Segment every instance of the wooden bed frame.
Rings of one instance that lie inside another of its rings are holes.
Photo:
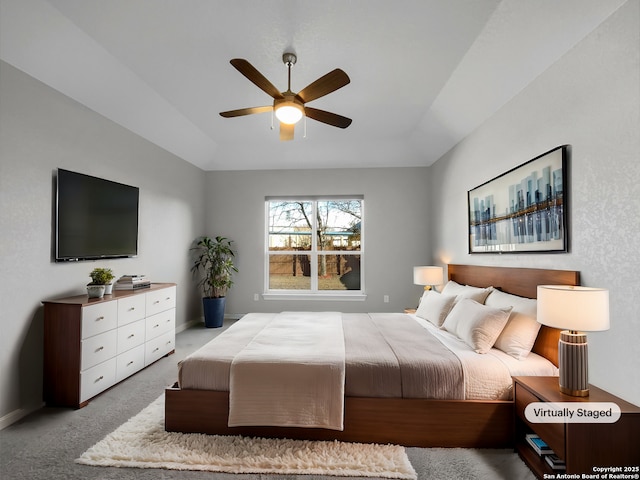
[[[281,427],[228,427],[229,392],[180,389],[177,384],[166,389],[165,426],[166,431],[319,440],[335,440],[369,443],[390,443],[408,446],[431,447],[474,447],[493,448],[513,446],[514,407],[512,401],[436,400],[345,397],[344,431],[321,429]],[[531,298],[536,298],[537,285],[548,284],[579,285],[579,272],[573,271],[462,265],[448,265],[448,278],[462,284],[483,287],[492,286],[508,293]],[[558,365],[557,350],[559,331],[543,326],[532,350]]]

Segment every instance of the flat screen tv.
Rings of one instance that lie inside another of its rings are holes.
[[[56,240],[55,261],[73,261],[112,258],[132,257],[137,255],[139,188],[63,169],[58,169],[57,174],[55,234]]]

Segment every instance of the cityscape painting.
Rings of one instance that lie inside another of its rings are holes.
[[[555,148],[475,188],[468,192],[469,238],[469,253],[568,252],[567,214],[567,158],[570,146],[564,145]]]

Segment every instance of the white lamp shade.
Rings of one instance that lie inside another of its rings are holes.
[[[443,282],[443,277],[444,273],[443,267],[433,266],[415,266],[413,269],[413,283],[417,285],[441,285]]]
[[[609,293],[607,289],[576,286],[552,285],[539,285],[537,289],[537,321],[543,325],[573,331],[600,331],[609,329],[610,324],[609,317]]]
[[[284,102],[276,107],[275,114],[279,121],[286,124],[295,124],[302,118],[303,114],[302,107],[293,102]]]

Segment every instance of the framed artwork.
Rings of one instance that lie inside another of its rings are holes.
[[[567,184],[569,145],[563,145],[555,148],[469,191],[468,202],[469,253],[547,253],[568,251],[567,207]]]

